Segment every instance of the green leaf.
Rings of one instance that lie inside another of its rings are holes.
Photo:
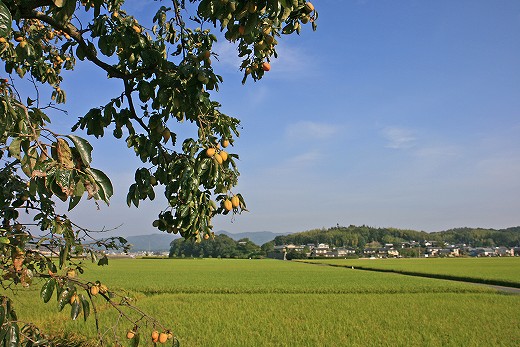
[[[100,39],[99,37],[98,46],[102,54],[106,56],[110,56],[114,54],[115,50],[115,46],[110,43],[108,37],[106,36],[101,36]]]
[[[5,237],[0,237],[0,244],[9,244],[10,242],[9,238]]]
[[[68,258],[69,248],[69,246],[65,246],[61,247],[59,255],[59,264],[60,270],[66,262]]]
[[[36,151],[35,147],[30,147],[26,152],[26,154],[21,160],[22,171],[29,177],[31,177],[35,166],[38,155]],[[25,142],[25,140],[22,144],[22,148]]]
[[[139,344],[139,340],[140,336],[139,333],[135,333],[135,335],[130,341],[130,347],[137,347]]]
[[[6,6],[0,0],[0,37],[4,37],[5,38],[9,37],[11,30],[12,21],[12,17],[10,12]]]
[[[70,170],[57,170],[55,178],[56,182],[61,189],[64,194],[66,194],[65,191],[66,191],[71,188],[70,187],[72,178],[72,171]]]
[[[82,45],[78,45],[77,49],[76,50],[76,54],[79,60],[84,61],[84,60],[86,56],[84,49]]]
[[[62,311],[65,306],[69,303],[71,298],[74,293],[74,291],[73,291],[68,288],[65,288],[61,293],[59,297],[58,304],[58,310],[61,311]]]
[[[9,312],[9,316],[11,321],[17,321],[18,319],[17,320],[17,315],[14,309],[11,309]]]
[[[80,301],[76,300],[71,304],[71,318],[72,320],[76,320],[80,312],[81,308],[81,306]]]
[[[20,338],[19,333],[19,328],[17,324],[13,322],[12,322],[8,324],[7,329],[7,333],[6,337],[4,341],[4,346],[7,347],[18,347]]]
[[[69,202],[68,211],[71,211],[80,201],[85,191],[85,187],[82,181],[80,181],[76,184],[74,192],[72,197],[71,195]]]
[[[58,272],[57,271],[57,268],[54,262],[48,260],[47,262],[47,266],[48,270],[49,270],[54,273]]]
[[[55,15],[55,19],[61,24],[65,24],[69,22],[72,18],[75,10],[76,1],[74,0],[55,0],[55,3],[59,3],[61,8],[61,10]]]
[[[80,202],[81,198],[81,196],[71,196],[69,200],[68,212],[69,211],[70,211]]]
[[[92,160],[91,153],[93,149],[93,148],[88,141],[78,136],[74,135],[67,135],[68,138],[73,142],[75,147],[78,151],[81,157],[84,166],[89,167]]]
[[[4,347],[4,339],[7,334],[8,328],[7,324],[2,326],[0,326],[0,346]]]
[[[97,261],[97,256],[95,252],[91,250],[90,252],[92,264],[93,263]]]
[[[134,183],[129,187],[129,191],[127,195],[127,203],[128,207],[131,207],[132,201],[135,195],[136,191],[136,189],[137,185]]]
[[[113,187],[109,178],[102,171],[95,169],[91,168],[87,168],[85,171],[93,177],[99,189],[98,193],[99,193],[101,200],[102,200],[109,204],[109,200],[113,193]]]
[[[64,286],[57,285],[56,288],[56,298],[58,303],[61,297],[61,295],[66,288],[62,287]]]
[[[139,97],[142,102],[145,102],[150,98],[153,91],[148,81],[141,80],[138,85]]]
[[[86,321],[90,313],[90,308],[88,299],[84,298],[86,297],[82,295],[80,295],[80,298],[82,306],[84,317],[84,321]]]
[[[45,304],[46,303],[51,299],[56,284],[56,280],[54,278],[50,278],[42,287],[40,294],[40,296],[43,300]]]
[[[21,160],[20,153],[21,148],[20,147],[23,140],[22,138],[15,138],[11,143],[9,146],[9,153],[14,157]]]
[[[51,192],[57,197],[64,202],[67,200],[68,196],[63,192],[62,187],[57,184],[55,179],[53,180],[52,180],[50,184]],[[48,175],[48,179],[49,177],[51,175]]]

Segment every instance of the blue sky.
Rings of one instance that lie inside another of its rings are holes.
[[[250,212],[235,217],[223,216],[215,218],[215,230],[293,232],[317,228],[351,224],[435,231],[464,226],[501,228],[520,225],[520,2],[515,0],[463,1],[348,1],[314,0],[320,15],[317,32],[305,29],[300,37],[293,35],[279,40],[279,59],[272,61],[272,69],[263,80],[242,85],[234,46],[222,41],[216,45],[221,60],[213,65],[224,78],[220,93],[214,97],[223,104],[222,111],[242,119],[241,136],[230,151],[239,154],[240,182],[236,190],[244,195]],[[93,165],[112,176],[116,190],[111,206],[97,210],[91,202],[82,202],[83,209],[74,213],[79,220],[93,228],[121,226],[117,233],[132,235],[154,233],[151,223],[164,205],[164,201],[145,202],[139,210],[126,207],[125,196],[138,161],[127,147],[108,138],[98,141],[91,140],[96,146]],[[60,115],[53,123],[65,128],[91,107],[102,105],[122,87],[84,64],[79,64],[74,74],[62,85],[68,96],[68,117]],[[127,9],[141,5],[140,17],[145,18],[144,2],[127,1]],[[173,129],[185,127],[180,124],[172,124]]]

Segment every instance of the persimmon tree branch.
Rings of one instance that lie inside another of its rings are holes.
[[[99,67],[107,72],[110,77],[114,77],[122,79],[129,79],[134,77],[129,76],[107,63],[100,60],[85,41],[80,30],[71,23],[70,22],[64,25],[45,13],[38,11],[31,10],[31,11],[21,13],[23,18],[40,20],[48,24],[54,28],[61,30],[69,35],[84,49],[87,59]]]

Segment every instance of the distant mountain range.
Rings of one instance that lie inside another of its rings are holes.
[[[171,242],[175,239],[180,238],[179,234],[157,233],[156,234],[132,236],[125,237],[132,246],[131,251],[136,252],[150,251],[151,252],[160,252],[169,251]],[[252,232],[232,233],[223,230],[215,232],[218,234],[223,234],[237,241],[244,238],[248,238],[254,243],[260,246],[265,243],[272,240],[278,236],[287,235],[287,233],[275,233],[267,231]]]
[[[142,235],[125,237],[128,243],[132,244],[131,251],[136,252],[143,251],[158,252],[169,251],[170,247],[170,243],[175,239],[180,238],[180,236],[176,234],[160,233],[156,233],[158,234]]]

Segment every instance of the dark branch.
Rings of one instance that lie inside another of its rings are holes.
[[[128,80],[124,80],[125,91],[125,95],[128,101],[131,114],[132,114],[131,118],[138,122],[140,126],[144,129],[150,134],[150,130],[144,122],[137,115],[131,94],[133,90]]]

